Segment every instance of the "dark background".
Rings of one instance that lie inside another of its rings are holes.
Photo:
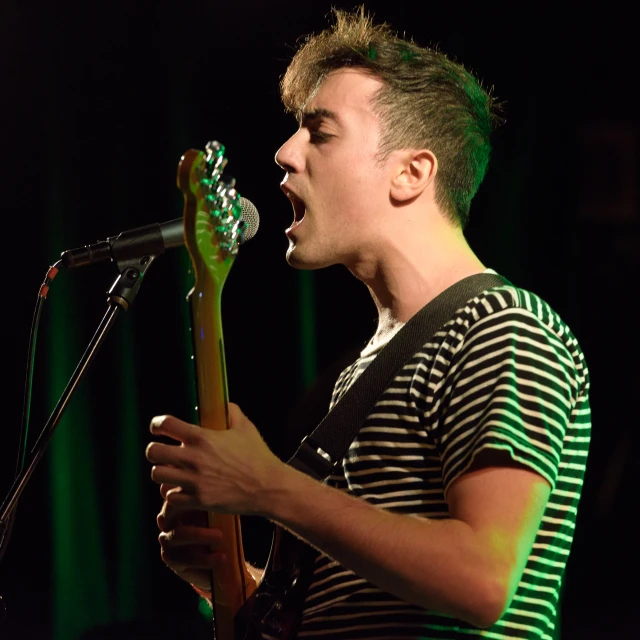
[[[181,154],[214,138],[224,143],[238,190],[258,206],[262,223],[257,237],[243,248],[225,286],[224,319],[230,395],[259,426],[272,448],[284,456],[316,413],[301,417],[300,280],[284,259],[291,209],[278,187],[283,172],[273,163],[274,152],[296,127],[278,101],[278,83],[300,35],[325,28],[329,2],[102,2],[80,5],[20,3],[11,0],[0,7],[0,54],[4,239],[3,423],[0,438],[0,495],[9,491],[17,449],[30,325],[38,287],[61,251],[111,236],[126,229],[179,217],[183,211],[174,178]],[[637,592],[637,532],[631,522],[637,501],[637,418],[631,405],[636,386],[633,270],[637,268],[637,190],[638,124],[635,20],[621,2],[589,9],[580,4],[421,3],[400,1],[367,3],[376,16],[425,45],[434,44],[476,72],[506,104],[506,124],[497,132],[491,168],[474,202],[467,237],[484,263],[546,299],[570,325],[585,353],[592,375],[593,438],[577,531],[562,598],[562,638],[630,638]],[[79,576],[75,589],[107,611],[102,629],[81,637],[207,637],[208,623],[198,615],[196,597],[160,563],[154,517],[161,503],[143,458],[149,418],[164,412],[190,418],[192,402],[184,315],[187,261],[183,249],[163,255],[151,268],[133,308],[119,319],[73,402],[84,404],[86,420],[63,420],[54,438],[92,442],[90,450],[68,449],[92,470],[83,482],[94,482],[103,559],[109,569],[116,563],[118,496],[123,416],[134,417],[138,467],[132,476],[141,506],[127,524],[144,543],[131,565],[137,579],[136,615],[119,615],[99,600],[105,591],[113,601],[118,587],[111,573],[100,591],[79,545],[72,570]],[[58,583],[52,567],[51,455],[48,451],[23,494],[11,543],[0,566],[0,591],[10,610],[0,638],[52,638],[53,597]],[[106,292],[117,275],[111,263],[58,275],[43,311],[33,393],[31,439],[39,432],[106,308]],[[343,269],[333,268],[314,274],[317,368],[329,381],[339,360],[366,341],[375,326],[375,311],[364,288]],[[247,520],[244,531],[248,559],[264,562],[270,530],[266,523]],[[68,354],[69,367],[56,370],[51,352],[56,343]],[[135,412],[120,392],[126,368],[128,397],[135,399]],[[57,626],[57,638],[75,640],[79,633]],[[58,325],[51,322],[52,304],[58,304]],[[320,386],[318,398],[323,405],[327,386]]]

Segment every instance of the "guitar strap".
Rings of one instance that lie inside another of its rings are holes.
[[[410,319],[382,349],[315,429],[303,439],[298,449],[288,462],[293,467],[321,481],[327,478],[341,461],[378,399],[388,387],[396,375],[411,357],[467,302],[488,289],[511,283],[501,276],[491,273],[483,273],[469,276],[455,283],[439,294]]]

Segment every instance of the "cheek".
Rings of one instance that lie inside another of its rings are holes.
[[[339,213],[355,221],[370,214],[372,207],[377,206],[386,198],[385,191],[385,179],[381,167],[373,161],[371,150],[365,146],[344,154],[339,159],[334,156],[330,165],[325,165],[324,170],[317,175],[323,175],[322,184],[325,192],[323,198],[324,206],[329,212],[333,216]]]
[[[362,162],[353,173],[352,182],[354,189],[358,194],[358,201],[368,208],[373,206],[378,207],[383,203],[386,197],[386,192],[387,186],[385,181],[385,177],[380,168],[369,163]]]
[[[343,189],[349,189],[360,192],[361,195],[367,195],[373,191],[379,192],[383,185],[381,170],[379,166],[372,162],[371,155],[365,149],[361,151],[349,154],[341,164],[342,170],[337,177],[337,183]]]

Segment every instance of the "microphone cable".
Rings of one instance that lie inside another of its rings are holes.
[[[28,349],[21,426],[18,444],[18,453],[16,462],[15,481],[24,468],[28,442],[28,431],[29,427],[36,346],[38,332],[43,305],[47,297],[51,284],[58,272],[63,260],[60,260],[48,269],[44,280],[39,290],[32,320]],[[0,532],[0,562],[4,554],[15,519],[17,507],[17,502],[5,524],[5,530]]]

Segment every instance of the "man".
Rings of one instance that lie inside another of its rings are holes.
[[[287,466],[269,451],[253,424],[232,404],[230,430],[210,433],[169,416],[154,418],[151,432],[183,443],[179,448],[152,442],[146,453],[166,502],[159,517],[163,560],[206,597],[208,572],[225,561],[218,553],[203,553],[201,544],[219,545],[219,532],[186,525],[177,518],[182,508],[262,515],[304,539],[319,551],[305,605],[300,637],[357,638],[460,638],[478,634],[494,638],[552,638],[560,585],[572,539],[590,433],[589,380],[582,353],[568,328],[546,303],[533,294],[506,283],[467,302],[435,336],[429,337],[380,399],[335,474],[322,484]],[[377,331],[356,362],[336,382],[334,404],[392,336],[430,300],[461,279],[487,270],[465,241],[462,230],[488,163],[493,101],[471,74],[439,53],[397,38],[386,25],[376,25],[362,12],[354,14],[336,12],[336,24],[301,46],[282,81],[283,104],[298,117],[300,128],[277,152],[276,162],[287,172],[281,187],[293,204],[294,222],[286,232],[289,242],[287,261],[296,268],[315,269],[341,263],[368,287],[380,313]]]

